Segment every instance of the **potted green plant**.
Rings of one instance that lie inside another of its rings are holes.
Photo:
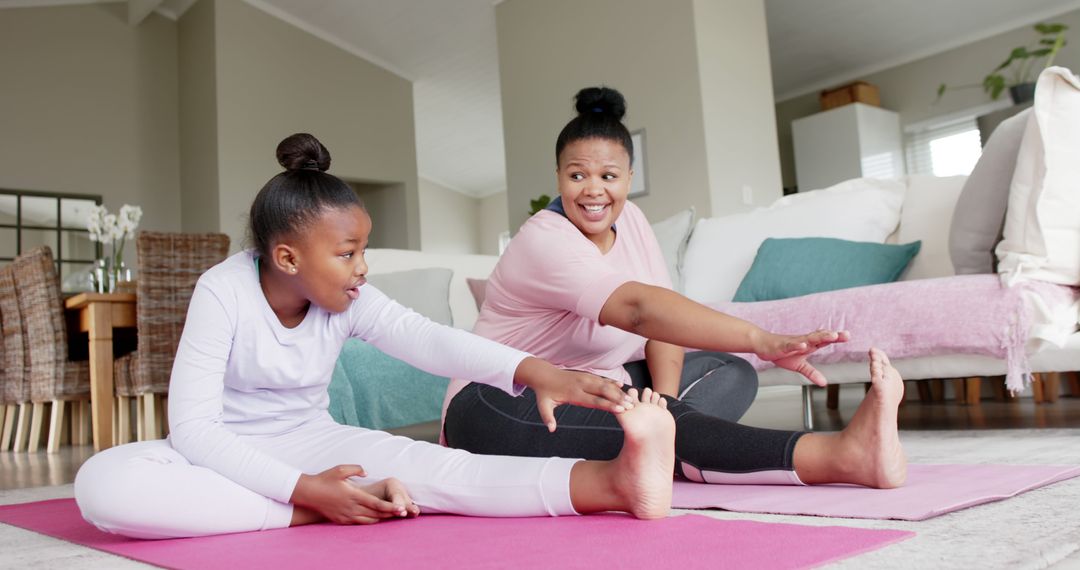
[[[529,215],[531,216],[544,209],[549,205],[552,199],[548,194],[541,194],[538,198],[530,200],[530,206]]]
[[[951,89],[975,87],[981,87],[993,100],[997,100],[1005,89],[1009,89],[1014,103],[1018,104],[1032,100],[1034,95],[1035,81],[1042,69],[1051,66],[1058,51],[1067,44],[1064,33],[1069,28],[1065,24],[1055,23],[1040,23],[1033,27],[1039,36],[1033,45],[1016,47],[1010,53],[1007,59],[990,72],[979,85],[963,85]],[[937,89],[938,100],[951,88],[943,82]],[[1045,58],[1046,63],[1039,67],[1036,63]]]

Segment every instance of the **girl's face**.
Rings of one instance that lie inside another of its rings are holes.
[[[620,142],[602,138],[588,138],[566,144],[559,157],[557,172],[559,193],[568,218],[581,232],[604,252],[608,251],[614,243],[613,225],[623,209],[629,190],[633,172],[630,167],[630,156]]]
[[[306,231],[296,248],[296,264],[297,270],[294,274],[298,280],[299,292],[311,302],[333,313],[344,312],[359,295],[359,287],[366,282],[365,275],[368,270],[364,257],[372,225],[369,214],[357,205],[344,208],[327,209]]]

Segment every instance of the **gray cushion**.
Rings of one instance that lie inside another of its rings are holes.
[[[1027,109],[1000,123],[990,136],[979,160],[965,184],[958,199],[950,226],[949,247],[951,260],[957,275],[994,273],[995,260],[994,250],[997,244],[1001,240],[1010,187],[1022,138],[1031,110]]]
[[[658,241],[663,256],[665,260],[673,287],[677,291],[682,291],[682,262],[693,227],[695,212],[693,207],[677,213],[670,217],[651,225],[653,231]]]
[[[449,301],[450,282],[453,274],[452,270],[445,268],[424,268],[419,269],[371,275],[367,276],[368,282],[397,302],[438,323],[452,326],[453,322]]]

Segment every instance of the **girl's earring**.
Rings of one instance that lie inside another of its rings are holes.
[[[290,268],[290,270],[292,273],[296,273],[297,269],[294,265],[293,267]]]

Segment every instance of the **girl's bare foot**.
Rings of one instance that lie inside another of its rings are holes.
[[[615,490],[626,502],[628,512],[639,518],[647,519],[667,517],[670,509],[674,467],[674,448],[675,426],[674,419],[666,409],[666,401],[657,393],[646,387],[633,409],[616,415],[624,433],[624,442],[620,455],[612,462],[615,466]]]
[[[675,426],[673,417],[666,409],[666,400],[648,388],[639,396],[634,388],[627,393],[634,399],[634,407],[615,415],[624,432],[624,443],[619,455],[611,461],[583,461],[576,464],[571,473],[570,489],[573,505],[579,513],[599,512],[616,510],[627,512],[638,518],[651,519],[666,517],[670,511],[674,466],[674,444]]]
[[[298,526],[320,522],[324,522],[326,518],[314,510],[296,505],[294,505],[292,518],[289,526]]]

